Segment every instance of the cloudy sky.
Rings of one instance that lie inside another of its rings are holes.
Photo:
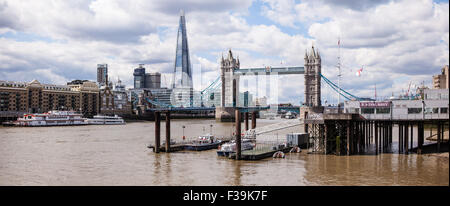
[[[132,71],[140,63],[146,64],[147,71],[162,73],[163,86],[169,86],[174,65],[177,29],[180,9],[185,10],[191,62],[202,71],[201,82],[196,84],[197,90],[205,87],[218,76],[220,57],[230,49],[240,59],[241,67],[284,66],[303,66],[305,50],[314,45],[322,55],[322,73],[333,81],[337,81],[338,38],[341,38],[342,87],[357,96],[373,97],[375,84],[378,96],[397,95],[408,88],[410,81],[413,86],[422,84],[431,85],[431,76],[440,73],[440,69],[449,63],[449,1],[415,0],[377,0],[342,1],[324,0],[237,0],[219,1],[189,0],[184,1],[166,0],[142,0],[132,1],[110,0],[48,1],[20,0],[0,0],[0,80],[29,81],[36,79],[44,83],[64,84],[72,79],[83,79],[96,80],[96,64],[108,63],[110,78],[115,81],[120,78],[128,87],[132,87]],[[297,103],[302,100],[304,83],[302,74],[277,77],[278,101]],[[324,84],[322,98],[330,102],[336,101],[336,95]],[[361,76],[357,77],[354,72],[364,66]],[[249,90],[254,91],[253,84],[249,83]]]

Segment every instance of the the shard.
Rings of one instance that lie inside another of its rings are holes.
[[[177,40],[176,55],[174,70],[172,85],[172,88],[193,88],[192,77],[192,71],[189,53],[188,43],[187,39],[186,26],[184,11],[182,9],[180,12],[180,16],[178,32]]]

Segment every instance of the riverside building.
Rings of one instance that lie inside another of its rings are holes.
[[[406,99],[397,99],[382,101],[344,101],[344,109],[345,113],[359,113],[367,119],[397,119],[395,120],[403,119],[408,120],[431,119],[449,118],[449,89],[424,89],[424,98],[412,100]]]
[[[86,80],[75,80],[64,85],[42,84],[36,80],[29,82],[24,82],[4,81],[0,80],[0,113],[3,115],[16,116],[20,116],[25,113],[42,113],[54,110],[67,110],[80,111],[85,116],[92,116],[97,114],[99,110],[98,104],[99,90],[95,82],[91,82]]]

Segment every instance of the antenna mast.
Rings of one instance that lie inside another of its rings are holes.
[[[338,43],[338,62],[337,66],[338,70],[338,112],[339,114],[340,104],[340,94],[341,96],[340,91],[341,87],[340,86],[341,70],[340,53],[340,38],[339,36]]]

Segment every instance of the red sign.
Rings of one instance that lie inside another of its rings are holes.
[[[366,108],[371,107],[369,108],[378,107],[390,107],[390,102],[360,102],[360,107],[362,108]]]

